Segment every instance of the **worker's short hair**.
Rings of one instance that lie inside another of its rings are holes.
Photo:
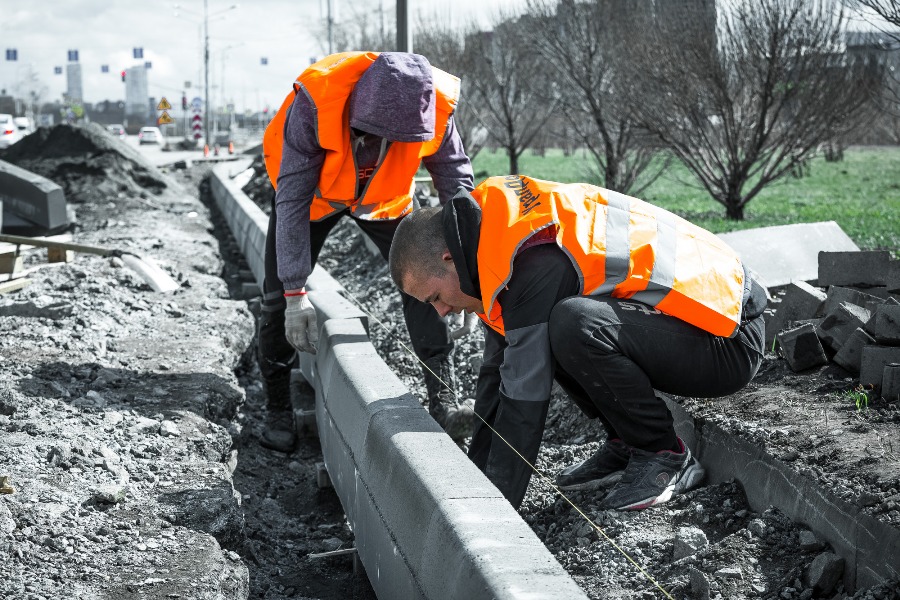
[[[441,257],[448,247],[443,234],[441,207],[423,207],[415,210],[409,215],[403,218],[395,232],[389,254],[389,262],[392,279],[402,291],[404,276],[411,273],[418,277],[427,276],[443,277],[447,272],[441,268]]]

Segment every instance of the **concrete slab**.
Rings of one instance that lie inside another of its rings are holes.
[[[796,280],[805,281],[817,280],[819,263],[818,255],[819,251],[859,251],[858,247],[834,221],[810,223],[768,227],[725,233],[718,236],[737,252],[748,267],[756,273],[761,283],[768,287],[779,287]]]

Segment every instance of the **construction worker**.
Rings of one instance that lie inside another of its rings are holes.
[[[717,237],[667,211],[628,196],[586,184],[559,184],[516,175],[489,178],[470,193],[463,189],[444,207],[417,210],[398,227],[390,254],[391,277],[401,290],[434,306],[440,315],[463,310],[477,313],[485,325],[484,361],[477,382],[475,411],[478,416],[468,455],[516,508],[522,502],[532,471],[521,456],[534,465],[542,435],[554,378],[589,418],[597,418],[607,435],[597,454],[557,474],[560,489],[603,489],[602,507],[610,509],[639,509],[658,504],[696,485],[705,473],[673,428],[672,415],[654,390],[690,396],[714,397],[733,393],[752,380],[763,358],[765,290],[750,277],[736,254]]]
[[[452,116],[459,97],[459,79],[431,66],[425,57],[409,53],[349,52],[332,55],[306,68],[265,132],[263,150],[267,170],[276,192],[266,242],[264,297],[259,327],[259,362],[267,394],[267,421],[261,440],[263,446],[288,452],[296,445],[288,392],[289,373],[295,349],[315,354],[318,333],[315,310],[306,295],[305,284],[329,231],[346,215],[354,220],[386,259],[396,226],[413,208],[414,176],[421,162],[429,172],[443,204],[460,188],[473,189],[472,169]],[[454,376],[451,354],[453,346],[447,324],[428,306],[402,294],[403,311],[414,350],[422,361],[430,413],[455,440],[470,436],[474,415],[470,406],[460,404],[440,380],[452,384]]]

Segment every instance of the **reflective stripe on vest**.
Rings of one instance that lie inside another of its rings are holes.
[[[425,142],[390,142],[384,155],[375,168],[364,189],[357,190],[358,174],[350,138],[349,118],[346,108],[354,85],[380,54],[373,52],[347,52],[330,56],[312,65],[302,73],[265,131],[263,149],[265,164],[272,185],[277,189],[277,179],[280,167],[286,117],[297,93],[304,93],[316,109],[316,128],[318,145],[325,150],[325,158],[310,210],[310,219],[316,221],[349,207],[356,217],[368,220],[393,219],[401,217],[411,210],[415,174],[423,157],[433,155],[441,147],[449,119],[455,109],[459,97],[460,81],[454,76],[432,67],[436,104],[435,137]]]
[[[513,261],[522,246],[537,233],[550,228],[557,244],[568,255],[577,270],[582,295],[603,295],[642,302],[718,336],[734,336],[740,323],[745,273],[740,260],[733,250],[713,234],[669,212],[638,199],[588,184],[561,184],[518,176],[489,178],[471,193],[482,209],[481,236],[477,255],[481,293],[487,312],[479,317],[488,325],[503,335],[502,310],[497,299],[512,275]]]

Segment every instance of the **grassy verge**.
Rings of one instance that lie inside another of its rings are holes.
[[[835,220],[861,249],[887,249],[900,259],[900,147],[852,148],[845,152],[845,160],[829,164],[822,157],[810,161],[808,175],[800,179],[789,177],[770,185],[747,205],[744,221],[732,221],[724,218],[724,207],[713,200],[679,163],[673,166],[641,195],[643,199],[655,203],[715,233],[766,226]],[[520,172],[533,177],[563,182],[590,181],[590,162],[581,151],[565,158],[560,150],[548,150],[545,157],[535,156],[528,152],[520,158]],[[478,182],[485,176],[507,174],[508,160],[503,152],[492,153],[485,149],[476,158],[473,165]]]

